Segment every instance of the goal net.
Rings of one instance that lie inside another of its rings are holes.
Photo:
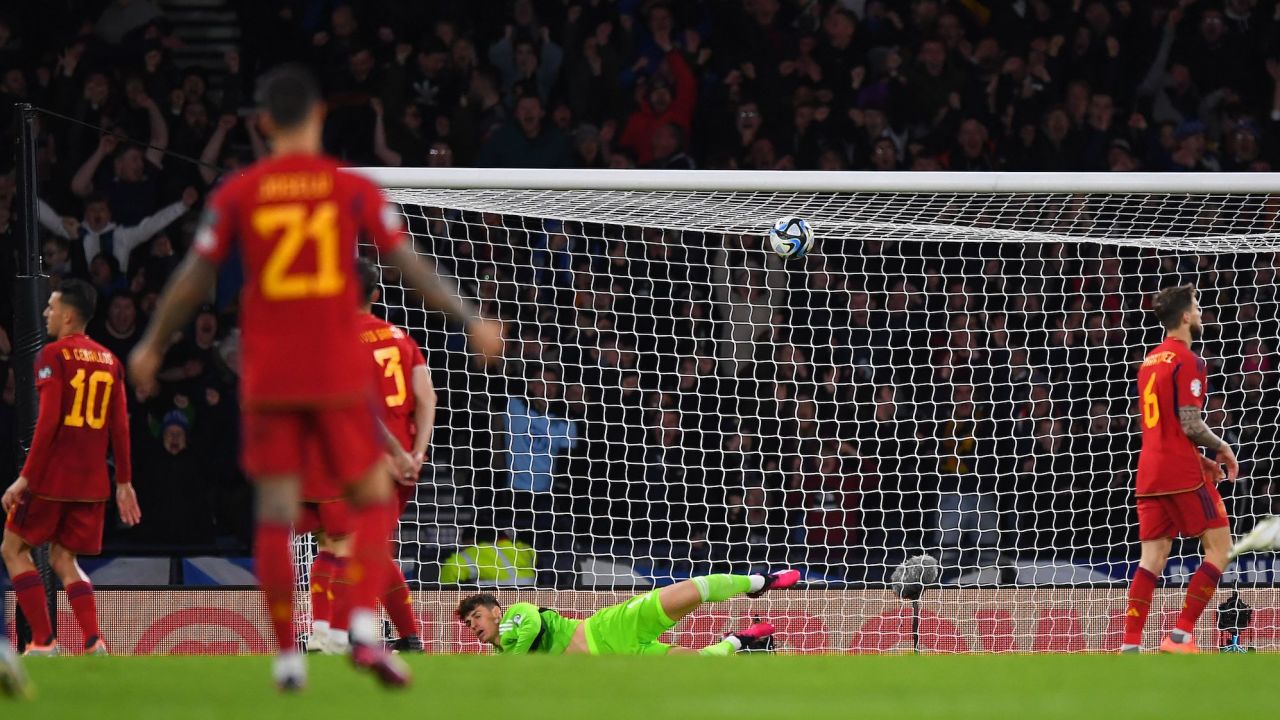
[[[634,592],[703,574],[797,566],[807,578],[800,590],[705,608],[681,626],[673,641],[701,642],[757,616],[775,619],[782,648],[797,651],[1109,651],[1119,646],[1127,583],[1139,553],[1132,487],[1139,443],[1134,384],[1135,365],[1163,336],[1148,310],[1152,291],[1189,281],[1198,286],[1206,329],[1199,350],[1209,363],[1208,425],[1237,448],[1243,479],[1221,489],[1237,536],[1276,509],[1280,232],[1280,180],[1237,176],[1177,176],[442,171],[370,171],[399,206],[414,240],[485,314],[506,322],[506,361],[486,369],[469,353],[461,334],[404,292],[386,267],[382,311],[423,343],[441,400],[429,467],[399,533],[401,562],[425,590],[416,596],[432,650],[467,648],[448,610],[462,592],[481,586],[581,615]],[[1256,613],[1245,643],[1276,649],[1272,556],[1246,555],[1228,570],[1214,606],[1237,588]],[[1171,626],[1198,558],[1196,542],[1178,541],[1157,594],[1146,644]],[[529,545],[537,554],[530,573],[508,552],[498,567],[464,569],[462,584],[437,585],[454,552],[501,537]],[[914,607],[889,592],[890,575],[905,559],[924,552],[939,561],[941,577]],[[784,261],[769,252],[762,233],[788,214],[808,219],[818,238],[809,257]],[[1218,643],[1212,608],[1198,626],[1202,645]]]

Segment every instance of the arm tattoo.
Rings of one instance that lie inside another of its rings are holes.
[[[1224,441],[1219,438],[1211,431],[1202,418],[1200,409],[1193,406],[1182,406],[1178,408],[1180,424],[1185,434],[1195,443],[1211,450],[1217,450],[1225,445]]]

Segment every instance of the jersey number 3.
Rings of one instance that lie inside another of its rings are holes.
[[[82,427],[86,425],[93,429],[102,429],[106,422],[111,390],[115,379],[110,372],[99,370],[89,375],[86,383],[86,372],[83,368],[77,370],[69,383],[75,391],[72,408],[69,414],[64,417],[64,425],[71,427]]]
[[[393,378],[395,383],[395,393],[385,396],[386,407],[402,407],[407,397],[407,389],[401,361],[401,355],[398,347],[384,347],[375,349],[373,353],[375,359],[383,369],[383,378]]]
[[[1156,374],[1152,373],[1144,388],[1142,397],[1143,419],[1146,428],[1154,428],[1159,421],[1160,415],[1157,395],[1155,392]]]
[[[278,235],[278,239],[262,270],[261,289],[264,298],[281,301],[334,296],[344,288],[344,277],[340,268],[338,215],[336,202],[327,201],[319,203],[309,213],[307,204],[293,203],[265,206],[255,211],[251,220],[255,231],[264,239]],[[315,269],[303,271],[294,268],[298,257],[308,244],[314,245]]]

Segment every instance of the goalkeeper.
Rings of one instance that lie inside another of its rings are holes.
[[[762,650],[771,648],[774,628],[770,623],[758,622],[741,632],[729,635],[723,641],[698,650],[676,647],[656,640],[704,602],[720,602],[742,594],[755,599],[767,591],[795,586],[801,575],[795,569],[771,574],[737,575],[719,574],[694,578],[636,596],[625,602],[599,610],[585,620],[565,618],[556,611],[519,602],[504,610],[493,595],[485,593],[468,596],[459,605],[455,614],[481,642],[493,645],[500,654],[520,655],[534,653],[548,654],[639,655],[695,654],[711,656],[727,656],[743,650]]]

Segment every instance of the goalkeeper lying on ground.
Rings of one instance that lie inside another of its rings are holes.
[[[658,642],[657,638],[705,602],[720,602],[744,594],[755,599],[768,590],[792,587],[799,581],[800,573],[794,569],[766,575],[736,575],[720,574],[694,578],[639,595],[626,602],[599,610],[585,620],[565,618],[556,611],[525,603],[516,603],[504,611],[495,597],[486,593],[469,596],[459,604],[456,613],[481,642],[491,644],[502,654],[592,654],[643,655],[696,654],[725,657],[739,651],[769,649],[774,631],[772,624],[758,622],[741,632],[729,635],[723,641],[699,650],[686,649]]]

